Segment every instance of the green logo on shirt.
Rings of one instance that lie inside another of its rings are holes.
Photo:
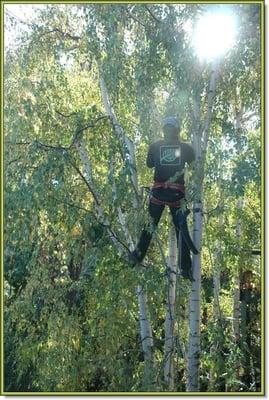
[[[180,161],[181,151],[180,146],[173,146],[169,145],[171,146],[161,146],[160,149],[160,163],[162,166],[169,165],[180,165]]]

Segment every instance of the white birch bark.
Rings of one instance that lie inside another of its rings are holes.
[[[214,320],[218,320],[220,316],[219,298],[220,288],[220,271],[217,267],[213,277],[213,286],[214,294],[213,292],[214,297],[213,304],[213,316]],[[220,257],[218,253],[217,256],[217,261],[220,260]]]
[[[103,77],[101,65],[99,63],[99,81],[103,103],[106,112],[110,117],[116,133],[123,146],[123,151],[125,155],[125,161],[127,161],[131,167],[131,180],[135,193],[133,204],[134,208],[138,210],[140,201],[139,199],[138,182],[135,155],[135,149],[133,143],[124,132],[122,128],[119,124],[113,109],[110,103],[106,85]],[[139,316],[141,340],[144,357],[144,376],[145,384],[151,387],[154,379],[153,376],[153,342],[152,329],[151,327],[147,304],[147,297],[143,287],[139,285],[137,288],[137,292],[139,308]],[[134,244],[125,220],[124,215],[119,206],[118,211],[119,221],[125,234],[125,237],[129,245],[129,249],[134,251]]]
[[[202,207],[202,189],[204,173],[204,169],[209,133],[209,129],[212,117],[213,102],[216,94],[216,86],[219,71],[217,63],[212,65],[207,100],[207,111],[202,132],[197,131],[193,139],[194,148],[196,153],[196,166],[195,174],[197,178],[196,188],[196,199],[194,203],[193,238],[194,243],[200,254],[193,255],[193,276],[195,280],[192,284],[192,288],[190,296],[189,333],[188,357],[187,370],[187,391],[191,391],[195,392],[199,391],[199,369],[200,347],[200,300],[201,296],[200,292],[201,286],[201,254],[202,232]],[[199,116],[200,112],[197,108],[198,100],[195,103],[196,108],[194,109],[195,117]],[[196,126],[201,126],[198,120]]]
[[[240,282],[239,275],[236,275],[234,279],[234,283],[233,302],[233,327],[234,339],[237,344],[240,338]]]
[[[143,352],[145,365],[144,370],[144,379],[146,384],[150,386],[153,382],[153,356],[152,352],[153,344],[152,329],[149,321],[147,303],[147,297],[143,288],[140,284],[137,288],[137,292],[139,308],[139,318],[141,338]],[[117,208],[118,213],[119,221],[123,230],[125,237],[131,251],[134,251],[135,246],[127,225],[124,214],[121,209],[121,207]]]
[[[195,213],[194,214],[193,239],[195,246],[199,252],[199,254],[193,256],[193,276],[195,280],[192,284],[191,295],[190,293],[189,322],[189,339],[188,354],[187,377],[187,391],[199,391],[199,368],[200,346],[200,299],[201,277],[201,256],[202,224],[202,202],[198,202],[194,204]]]
[[[133,141],[127,136],[118,122],[116,116],[112,107],[110,103],[108,94],[102,71],[102,68],[99,64],[99,81],[101,92],[103,104],[106,112],[109,116],[111,120],[116,133],[123,146],[123,150],[125,155],[125,161],[128,162],[131,167],[131,180],[133,187],[135,191],[134,206],[135,208],[139,206],[138,183],[135,154],[135,149]]]
[[[220,274],[221,268],[222,250],[222,246],[220,240],[216,240],[215,247],[215,252],[213,271],[213,319],[217,324],[221,315],[220,304],[219,300],[220,294]],[[215,380],[215,375],[214,377],[215,370],[215,366],[213,366],[210,371],[210,386],[211,390],[214,390]],[[212,354],[213,358],[215,353],[217,350],[218,344],[215,339],[210,349],[210,353]],[[219,215],[219,228],[223,227],[223,215]]]
[[[128,228],[127,222],[126,221],[125,216],[120,206],[117,207],[118,220],[120,224],[123,231],[130,250],[133,251],[135,247],[134,244],[133,239]],[[113,193],[114,193],[113,197],[113,201],[115,201],[117,198],[117,190],[114,178],[114,171],[115,173],[114,166],[112,161],[111,159],[110,166],[110,170],[112,171],[113,179],[112,188],[113,186]]]
[[[218,320],[220,316],[220,306],[219,302],[220,286],[220,272],[221,268],[222,250],[222,245],[219,239],[216,241],[215,258],[215,262],[213,274],[213,287],[214,291],[213,310],[213,314],[214,320]],[[223,215],[219,215],[219,224],[220,230],[223,226],[224,222]]]
[[[177,243],[175,231],[174,227],[171,225],[169,232],[169,240],[168,247],[169,245],[168,264],[168,279],[167,286],[168,290],[167,299],[167,306],[165,326],[165,335],[164,358],[164,379],[170,392],[174,390],[174,365],[175,343],[174,333],[175,311],[176,289],[177,265]]]
[[[238,267],[234,280],[233,306],[233,327],[234,339],[236,343],[239,341],[240,337],[240,265],[238,265]],[[241,235],[242,233],[241,225],[239,217],[238,216],[236,227],[236,236],[238,245],[240,246]],[[237,203],[238,210],[242,210],[243,203],[240,199]]]
[[[238,346],[240,339],[240,321],[241,317],[240,296],[240,279],[239,274],[238,272],[234,278],[234,282],[233,301],[233,326],[234,341]],[[238,360],[235,365],[235,375],[236,379],[240,380],[240,361]]]
[[[147,388],[151,388],[154,384],[154,376],[153,353],[153,342],[152,331],[148,316],[147,297],[146,293],[141,285],[138,285],[137,290],[138,301],[139,307],[139,316],[140,330],[141,340],[144,358],[144,384]]]

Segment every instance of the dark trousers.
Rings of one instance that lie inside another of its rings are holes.
[[[150,223],[144,227],[135,251],[137,259],[141,262],[145,256],[151,241],[153,234],[157,227],[164,209],[166,205],[158,205],[150,201],[148,210],[151,218],[151,223]],[[171,189],[159,189],[151,191],[154,197],[160,200],[172,202],[178,201],[184,197],[184,195]],[[179,246],[181,264],[180,267],[183,270],[189,270],[191,267],[191,262],[190,251],[184,239],[181,234],[181,243],[178,243],[178,248]],[[169,208],[176,231],[177,241],[178,242],[180,227],[178,214],[180,211],[179,207],[170,207]]]

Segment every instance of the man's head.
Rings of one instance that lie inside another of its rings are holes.
[[[180,131],[180,124],[177,118],[173,116],[166,116],[162,121],[162,128],[166,139],[172,139],[177,138]]]

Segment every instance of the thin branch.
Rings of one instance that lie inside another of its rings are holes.
[[[14,142],[6,140],[4,140],[5,145],[6,144],[17,145],[19,146],[20,145],[31,145],[34,143],[32,142]]]
[[[91,123],[85,126],[84,127],[77,130],[68,149],[71,149],[76,143],[80,137],[80,134],[84,131],[90,128],[94,128],[96,124],[98,121],[103,119],[110,118],[108,115],[104,115],[100,116],[95,120]],[[62,114],[62,116],[67,117],[67,118],[76,113],[71,113],[69,116]],[[59,112],[58,113],[59,115]]]
[[[137,18],[127,9],[127,13],[129,16],[131,18],[137,22],[137,23],[141,25],[146,29],[147,29],[147,26]]]
[[[100,206],[100,203],[95,193],[85,177],[78,167],[77,167],[70,159],[69,162],[73,167],[85,183],[87,186],[95,201],[98,206]]]
[[[82,132],[87,129],[95,127],[96,123],[100,120],[105,119],[110,119],[110,116],[106,115],[104,115],[99,117],[98,117],[94,122],[78,130],[77,133],[78,134]]]
[[[61,200],[57,198],[54,199],[60,204],[63,204],[73,208],[76,208],[90,214],[96,219],[97,219],[97,218],[93,212],[88,209],[85,208],[77,205],[76,204]]]
[[[5,10],[5,14],[10,18],[12,18],[16,20],[18,22],[32,28],[35,27],[39,27],[34,23],[28,22],[23,20],[16,15],[14,14],[9,10]]]
[[[22,157],[15,159],[8,162],[6,166],[7,167],[16,162],[22,159]]]
[[[70,145],[69,147],[57,146],[49,145],[42,143],[38,141],[36,141],[32,143],[36,143],[39,146],[47,149],[50,150],[67,151],[70,149]]]
[[[152,11],[151,11],[149,6],[145,5],[146,10],[147,10],[155,21],[159,23],[162,23],[162,21],[156,17]]]
[[[63,38],[67,38],[76,41],[78,41],[82,38],[79,36],[71,35],[70,33],[61,31],[59,28],[55,28],[49,31],[46,31],[40,34],[39,37],[39,38],[46,35],[53,33],[59,33]]]
[[[75,41],[78,41],[82,38],[79,36],[73,35],[67,32],[64,32],[58,28],[55,28],[49,31],[46,31],[40,34],[39,37],[44,36],[44,35],[56,32],[60,33],[62,37],[71,39]],[[14,19],[18,22],[32,28],[34,27],[40,30],[41,30],[43,29],[44,28],[38,25],[33,22],[28,23],[30,22],[25,21],[18,17],[8,10],[6,12],[7,17],[8,16]]]
[[[100,206],[100,203],[94,191],[91,186],[86,179],[83,174],[77,166],[69,159],[69,161],[70,165],[74,168],[81,178],[84,181],[93,197],[97,205]],[[36,143],[41,147],[50,150],[63,151],[67,151],[70,149],[65,147],[55,146],[45,145],[39,142]]]
[[[99,120],[107,118],[109,119],[110,117],[106,115],[105,115],[98,117],[95,121],[78,130],[77,130],[71,143],[68,147],[51,145],[46,144],[36,140],[32,142],[19,142],[5,141],[6,144],[15,145],[31,145],[35,143],[39,146],[45,148],[53,150],[66,151],[70,150],[73,147],[77,140],[79,135],[84,131],[90,128],[94,128],[96,124]],[[59,114],[67,118],[76,113],[72,113],[69,115],[65,115],[58,111],[55,111]]]
[[[56,113],[63,117],[68,118],[72,116],[73,115],[78,114],[75,112],[73,112],[67,115],[68,114],[63,114],[63,113],[57,110],[55,110]]]

